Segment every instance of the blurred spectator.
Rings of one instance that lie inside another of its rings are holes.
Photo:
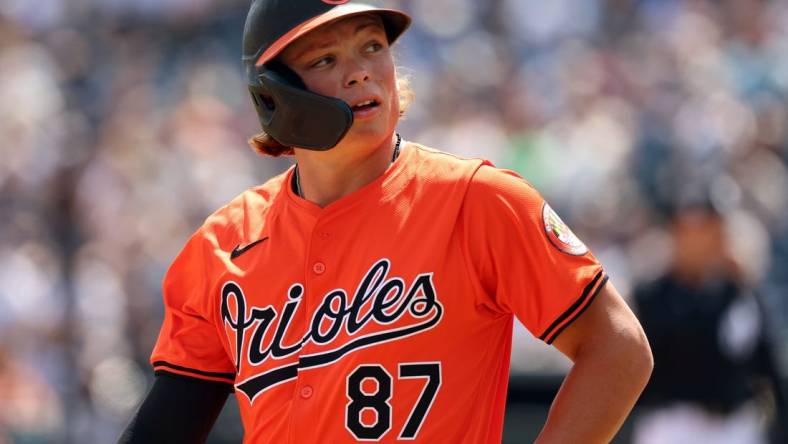
[[[655,360],[653,376],[640,401],[640,405],[647,408],[636,420],[634,439],[635,444],[681,443],[754,444],[767,442],[766,423],[782,424],[775,416],[784,414],[784,401],[777,362],[774,358],[763,305],[749,287],[737,264],[725,235],[725,218],[708,200],[681,202],[672,210],[669,226],[672,243],[672,261],[667,272],[653,281],[639,286],[634,290],[634,299],[639,317],[650,340]],[[776,437],[774,442],[785,442]]]
[[[0,344],[0,443],[4,444],[18,442],[35,444],[52,442],[62,435],[63,430],[62,415],[62,405],[57,396],[49,386],[45,384],[37,370],[27,367],[22,363],[11,360],[5,349]]]

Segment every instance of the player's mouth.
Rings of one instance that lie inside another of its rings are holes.
[[[380,110],[381,103],[379,99],[375,98],[367,98],[357,102],[351,107],[353,114],[355,120],[366,120],[371,118],[378,114]]]

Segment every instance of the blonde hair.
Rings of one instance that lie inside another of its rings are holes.
[[[248,140],[249,146],[257,153],[264,156],[278,157],[283,155],[290,156],[294,155],[294,151],[292,147],[286,146],[280,143],[264,131],[261,131]],[[404,118],[406,111],[415,99],[415,94],[411,87],[410,76],[397,76],[397,84],[399,95],[399,100],[400,118]]]

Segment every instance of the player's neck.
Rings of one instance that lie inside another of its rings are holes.
[[[392,154],[397,135],[393,135],[367,155],[359,156],[352,152],[348,148],[340,146],[325,152],[298,150],[296,154],[298,165],[299,186],[302,197],[322,207],[326,206],[350,194],[380,177],[390,166],[392,162]]]

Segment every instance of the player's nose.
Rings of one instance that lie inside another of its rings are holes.
[[[344,84],[345,87],[351,87],[360,84],[362,84],[370,80],[370,71],[363,63],[355,62],[348,63]]]

